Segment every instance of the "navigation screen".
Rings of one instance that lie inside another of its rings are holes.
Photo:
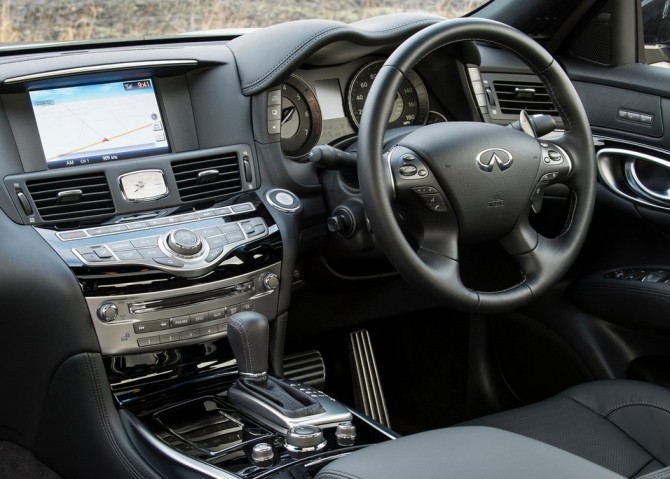
[[[148,79],[142,80],[99,84],[34,91],[29,92],[48,168],[57,168],[119,160],[169,152],[169,147],[152,82]]]

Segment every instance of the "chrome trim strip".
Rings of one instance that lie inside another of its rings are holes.
[[[197,66],[199,61],[192,59],[190,60],[148,61],[132,62],[128,62],[72,68],[19,76],[6,79],[3,83],[8,85],[32,81],[42,80],[65,76],[81,74],[106,72],[109,71],[135,69],[139,68],[156,67],[185,66]]]

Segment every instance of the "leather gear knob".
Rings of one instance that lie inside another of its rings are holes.
[[[268,360],[269,320],[263,315],[256,312],[240,312],[231,316],[228,323],[228,339],[237,362],[239,371],[241,375],[259,375],[267,372]]]

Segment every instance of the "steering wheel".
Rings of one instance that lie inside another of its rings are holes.
[[[444,21],[418,32],[398,47],[383,65],[373,84],[360,121],[358,163],[360,188],[369,221],[378,242],[391,262],[410,284],[427,291],[451,307],[469,312],[499,312],[518,308],[528,303],[554,285],[566,272],[575,259],[586,236],[594,208],[596,177],[593,142],[587,116],[571,82],[549,53],[526,35],[509,26],[490,20],[468,18]],[[382,151],[383,134],[399,87],[405,75],[423,58],[435,49],[460,41],[484,41],[508,50],[520,57],[543,82],[564,123],[565,133],[553,142],[538,139],[518,130],[488,123],[470,122],[439,123],[422,127],[404,137],[385,155]],[[459,244],[485,244],[496,240],[521,268],[521,281],[503,290],[491,292],[477,291],[464,286],[459,273]],[[530,208],[546,186],[559,182],[570,187],[570,208],[563,231],[555,238],[543,237],[529,223]]]

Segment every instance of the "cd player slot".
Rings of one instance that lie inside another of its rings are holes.
[[[241,294],[253,291],[253,280],[247,282],[224,288],[198,293],[168,298],[138,302],[128,304],[128,309],[131,314],[140,314],[161,311],[215,301],[227,299]]]

